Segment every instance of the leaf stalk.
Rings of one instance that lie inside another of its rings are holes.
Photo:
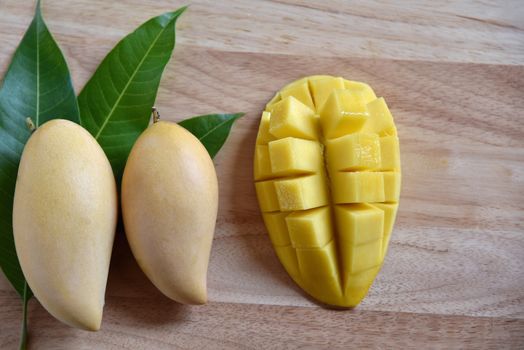
[[[28,286],[27,282],[24,283],[23,302],[23,315],[22,328],[20,342],[19,349],[22,350],[26,350],[27,346],[28,331],[27,322],[27,310],[29,298],[28,291]]]

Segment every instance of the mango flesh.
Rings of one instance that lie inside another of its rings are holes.
[[[25,277],[36,298],[54,317],[71,326],[93,331],[100,329],[109,266],[117,219],[117,193],[112,169],[103,151],[94,138],[81,126],[66,120],[52,120],[39,127],[29,139],[22,154],[15,190],[13,214],[13,228],[16,250]]]
[[[140,267],[156,287],[169,298],[184,304],[204,304],[207,300],[206,278],[210,252],[218,210],[218,185],[214,165],[206,149],[194,135],[175,123],[160,121],[148,127],[135,143],[129,156],[124,172],[122,184],[122,209],[126,234],[132,251]]]
[[[256,143],[254,162],[254,174],[256,191],[265,224],[278,257],[293,280],[311,296],[323,303],[343,307],[353,307],[360,303],[367,293],[384,260],[397,213],[401,181],[399,143],[393,118],[383,98],[378,98],[370,87],[363,83],[330,76],[310,76],[288,84],[267,104],[262,116]]]

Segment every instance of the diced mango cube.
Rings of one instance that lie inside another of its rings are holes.
[[[259,200],[260,207],[262,212],[270,212],[279,210],[279,202],[276,191],[275,186],[275,182],[276,181],[272,180],[257,182],[255,184],[256,193]]]
[[[396,171],[400,170],[400,153],[399,146],[398,137],[394,135],[390,136],[380,137],[380,143],[381,161],[380,170],[392,171]]]
[[[308,82],[306,81],[292,85],[284,89],[280,92],[282,100],[287,97],[292,96],[314,111],[315,107],[311,96],[309,90]]]
[[[312,110],[292,96],[290,96],[273,105],[272,107],[269,128],[269,133],[278,139],[288,137],[293,137],[313,140],[318,139],[318,122]]]
[[[324,173],[318,174],[274,181],[279,205],[281,211],[287,211],[304,210],[327,205],[329,203],[326,185],[326,179]]]
[[[344,83],[343,79],[339,77],[321,76],[317,76],[309,78],[309,84],[313,98],[315,106],[317,111],[320,111],[325,102],[334,90],[344,89]]]
[[[380,202],[384,202],[385,198],[384,189],[384,181],[382,173],[372,172],[336,172],[331,175],[333,191],[332,192],[334,202],[338,204],[351,203]]]
[[[364,298],[368,291],[374,279],[380,270],[380,265],[372,268],[352,274],[347,276],[343,287],[348,303],[356,305]]]
[[[380,265],[382,261],[382,241],[383,240],[380,239],[367,243],[363,245],[349,247],[349,254],[347,255],[348,261],[343,261],[343,265],[348,267],[348,270],[345,271],[350,274],[354,274],[371,268]]]
[[[284,86],[280,91],[280,92],[305,83],[308,83],[309,79],[309,77],[306,77],[299,79],[292,82]]]
[[[280,101],[281,99],[280,91],[274,95],[274,96],[266,105],[266,106],[265,110],[268,112],[272,110],[273,105]]]
[[[345,205],[337,205],[335,208],[335,214],[338,234],[337,239],[340,246],[345,248],[351,245],[359,245],[381,239],[384,231],[384,212],[379,208],[366,204],[347,204]]]
[[[378,168],[381,163],[381,152],[379,138],[376,134],[362,133],[357,133],[330,140],[326,142],[326,156],[330,172],[336,171],[361,170],[372,170]]]
[[[366,122],[368,118],[368,114],[366,105],[361,98],[350,90],[335,90],[328,98],[319,113],[320,117],[320,122],[325,139],[330,139],[339,137],[359,131]]]
[[[333,241],[321,248],[297,248],[296,250],[300,273],[301,277],[309,288],[307,289],[314,297],[318,298],[322,296],[341,296],[341,290],[336,253],[336,247]]]
[[[383,239],[382,250],[382,254],[384,257],[387,252],[388,247],[397,212],[398,204],[396,203],[375,203],[372,205],[384,211],[384,231],[382,241]]]
[[[348,275],[348,282],[347,286],[358,289],[365,288],[369,288],[373,280],[380,269],[380,266],[376,266],[373,268],[369,269]]]
[[[376,133],[381,136],[397,135],[397,133],[393,118],[385,101],[384,98],[379,98],[367,104],[367,108],[369,115],[368,120],[361,131],[366,132]]]
[[[384,182],[384,186],[385,202],[397,202],[399,199],[401,183],[401,177],[399,172],[385,172],[381,174],[383,174]]]
[[[318,172],[323,168],[323,160],[321,148],[319,143],[315,141],[299,139],[297,138],[289,137],[269,142],[269,150],[270,166],[273,172],[282,175],[294,175],[303,173]]]
[[[368,85],[364,83],[355,81],[345,80],[344,81],[344,88],[348,90],[352,90],[354,92],[360,95],[361,99],[366,103],[368,103],[376,99],[377,98],[372,88]]]
[[[329,275],[337,275],[337,270],[338,270],[335,246],[332,241],[330,244],[320,248],[296,248],[297,256],[301,273],[304,276],[308,276],[315,277]]]
[[[290,214],[286,217],[287,229],[292,245],[296,248],[309,248],[322,247],[324,246],[333,239],[333,229],[331,221],[331,216],[329,207],[322,207],[303,211],[296,211]]]
[[[291,244],[290,238],[287,227],[286,221],[285,219],[288,214],[289,213],[275,212],[269,213],[263,213],[263,217],[265,225],[269,233],[270,238],[274,246],[286,246]]]
[[[275,246],[274,248],[277,255],[279,259],[283,265],[290,276],[297,282],[301,279],[296,250],[291,246]]]
[[[268,147],[267,145],[256,145],[255,155],[254,160],[254,177],[256,181],[262,180],[271,177],[272,173]]]
[[[256,142],[257,145],[267,145],[270,140],[274,139],[275,138],[271,136],[269,132],[270,118],[270,113],[266,111],[262,113],[260,124],[258,131]]]

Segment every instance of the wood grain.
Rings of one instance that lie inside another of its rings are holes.
[[[355,347],[396,348],[524,348],[524,66],[524,40],[522,6],[508,1],[500,5],[477,1],[454,3],[417,2],[388,6],[378,1],[349,5],[342,2],[321,3],[224,1],[219,6],[197,1],[182,18],[174,56],[165,73],[156,103],[164,119],[179,120],[199,113],[244,111],[248,114],[234,126],[231,137],[215,159],[220,185],[220,207],[209,272],[209,306],[184,307],[164,299],[139,270],[121,233],[116,242],[111,266],[103,328],[98,334],[86,333],[62,326],[32,300],[30,323],[34,348],[347,348],[349,343]],[[273,252],[258,210],[252,182],[252,158],[259,116],[267,100],[288,81],[320,72],[368,82],[388,102],[395,117],[401,142],[403,181],[399,214],[385,265],[364,302],[355,310],[343,312],[323,309],[310,300],[291,282]],[[176,7],[169,1],[135,1],[119,2],[46,0],[44,13],[70,64],[75,86],[78,92],[105,54],[122,36],[148,17]],[[0,73],[4,70],[31,17],[33,3],[0,0]],[[19,333],[20,305],[10,284],[0,275],[0,348],[15,348]]]
[[[259,1],[233,0],[220,1],[196,0],[190,2],[191,8],[179,22],[179,44],[226,51],[310,55],[329,57],[352,57],[488,63],[522,64],[524,57],[524,8],[520,0],[456,1],[413,1],[391,2],[378,0],[368,1],[361,0],[348,2],[343,0],[320,1],[292,0]],[[66,43],[73,50],[89,47],[92,55],[104,55],[113,44],[140,23],[157,14],[188,3],[183,1],[161,0],[129,0],[116,2],[81,0],[68,1],[46,0],[44,12],[51,29],[61,43]],[[33,1],[1,0],[0,5],[0,20],[7,29],[2,33],[11,48],[15,48],[19,35],[27,26],[33,6]]]
[[[213,303],[201,307],[176,304],[162,297],[142,300],[138,304],[134,298],[118,297],[108,297],[102,332],[92,333],[64,327],[35,302],[30,303],[30,326],[32,331],[29,346],[40,349],[93,349],[116,348],[147,349],[275,349],[303,349],[394,348],[405,349],[440,348],[444,349],[457,348],[486,349],[505,348],[519,349],[524,342],[524,320],[516,320],[497,318],[454,316],[356,310],[340,311],[282,306],[224,303]],[[5,327],[9,334],[0,344],[4,348],[17,348],[19,326],[11,323]],[[10,319],[16,318],[21,311],[20,306],[11,299],[1,301],[10,302],[11,307],[1,311]]]

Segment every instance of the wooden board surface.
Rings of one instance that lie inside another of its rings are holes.
[[[247,115],[234,126],[230,139],[215,159],[220,185],[220,207],[209,272],[209,305],[197,307],[180,306],[164,298],[150,283],[137,266],[121,233],[117,239],[111,268],[102,331],[92,334],[66,327],[47,314],[35,299],[30,304],[31,346],[38,349],[107,348],[346,348],[353,346],[404,348],[437,347],[524,348],[524,7],[518,2],[417,2],[385,5],[380,1],[358,3],[274,1],[260,2],[227,0],[219,3],[195,1],[180,21],[175,52],[162,81],[156,104],[165,119],[178,120],[201,113],[245,111]],[[398,219],[385,265],[363,303],[353,311],[325,310],[306,297],[287,276],[273,252],[258,211],[252,180],[252,157],[260,113],[268,99],[287,82],[308,74],[333,74],[367,82],[388,101],[396,121],[401,142],[403,185]],[[45,0],[43,14],[68,60],[77,92],[81,89],[102,58],[122,36],[150,17],[183,4],[177,1],[71,1]],[[32,1],[0,0],[0,74],[4,71],[32,16]],[[0,273],[0,348],[17,348],[21,313],[21,302]]]

